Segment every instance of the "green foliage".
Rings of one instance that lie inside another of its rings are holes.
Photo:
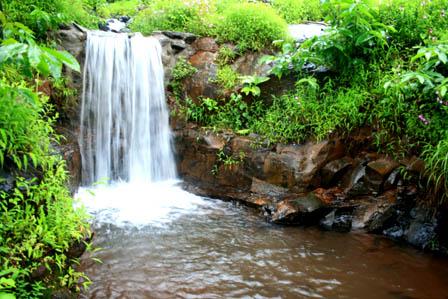
[[[323,12],[320,0],[313,0],[309,1],[301,0],[273,0],[272,3],[273,8],[277,11],[279,15],[283,17],[289,24],[300,23],[306,21],[318,21],[323,19]]]
[[[241,92],[247,95],[251,94],[256,97],[260,96],[261,92],[260,86],[259,88],[258,85],[265,82],[269,80],[269,77],[257,76],[243,76],[242,79],[243,89],[242,87]]]
[[[397,32],[390,32],[392,43],[396,45],[401,49],[405,50],[417,45],[422,45],[425,39],[436,39],[445,33],[448,25],[448,18],[446,17],[447,5],[446,0],[419,1],[413,0],[414,1],[395,0],[393,1],[386,1],[379,6],[379,18],[382,23],[393,25]]]
[[[237,56],[237,54],[234,50],[229,47],[225,45],[219,48],[217,60],[218,65],[223,66],[232,63]]]
[[[59,24],[76,21],[82,25],[89,27],[95,27],[97,19],[88,13],[89,8],[83,0],[13,0],[11,1],[3,1],[3,13],[10,21],[22,23],[31,29],[39,39],[46,39],[47,31],[57,29]]]
[[[190,5],[181,0],[172,0],[168,1],[160,0],[155,0],[145,9],[138,13],[130,27],[134,31],[138,31],[144,34],[150,34],[154,31],[159,30],[166,30],[190,32],[198,34],[204,34],[208,32],[208,26],[203,18],[198,6]]]
[[[231,66],[227,65],[223,65],[225,66],[220,66],[217,71],[216,78],[214,81],[216,83],[222,88],[225,90],[231,90],[236,86],[238,85],[239,81],[239,74],[235,71],[233,70]]]
[[[434,193],[437,194],[442,201],[447,199],[447,195],[446,190],[448,190],[448,136],[446,136],[436,144],[438,145],[427,145],[424,150],[422,154],[424,158],[426,165],[426,172],[428,176],[429,183],[429,187],[432,188]]]
[[[197,69],[190,64],[185,58],[182,57],[177,60],[176,64],[173,69],[172,74],[172,78],[169,84],[171,87],[176,97],[179,98],[181,97],[182,83],[183,80],[194,75],[197,71]]]
[[[238,48],[242,51],[249,50],[259,50],[271,45],[274,40],[288,39],[287,28],[287,24],[270,6],[260,3],[244,3],[230,6],[224,11],[221,18],[217,23],[216,34],[221,41],[227,41],[237,43]]]
[[[97,11],[100,16],[107,18],[119,16],[129,16],[133,17],[137,14],[140,8],[144,7],[141,0],[126,0],[124,1],[119,1],[105,4],[99,7]]]
[[[79,242],[89,233],[84,212],[73,208],[73,201],[66,186],[67,180],[65,164],[55,152],[52,145],[57,144],[59,137],[55,135],[52,126],[57,115],[53,111],[48,99],[35,91],[40,82],[37,77],[53,76],[57,83],[63,65],[79,71],[79,66],[75,59],[66,52],[62,52],[37,44],[32,31],[22,24],[7,22],[3,17],[3,39],[0,54],[0,183],[7,179],[11,187],[0,191],[0,295],[6,298],[41,298],[49,295],[50,290],[65,287],[75,291],[79,289],[78,281],[82,277],[88,284],[88,279],[81,273],[74,270],[73,266],[78,260],[67,257],[67,252],[74,242]],[[43,267],[47,273],[41,277],[34,277],[37,270]]]
[[[75,58],[65,51],[59,51],[46,47],[37,45],[35,41],[31,30],[19,23],[5,23],[3,26],[3,33],[4,39],[0,48],[0,65],[13,64],[28,76],[32,76],[34,70],[38,72],[36,73],[46,76],[52,75],[55,78],[60,78],[63,64],[72,69],[79,72],[81,68]],[[14,38],[18,37],[19,41]]]
[[[336,92],[331,91],[332,84],[329,84],[326,89],[321,98],[316,98],[313,91],[311,91],[306,88],[298,88],[296,92],[291,94],[275,98],[272,105],[267,109],[265,115],[256,122],[254,126],[254,131],[268,137],[270,141],[277,142],[302,142],[308,138],[313,138],[319,140],[323,139],[338,131],[348,133],[354,128],[364,123],[365,115],[360,111],[367,99],[365,92],[356,89],[340,90]]]
[[[306,64],[311,63],[320,66],[324,66],[336,72],[345,73],[350,75],[354,70],[360,66],[366,65],[376,58],[387,45],[387,34],[394,31],[393,27],[384,24],[379,22],[373,9],[361,1],[339,0],[335,1],[331,1],[327,4],[334,13],[334,15],[329,17],[330,26],[323,35],[307,40],[297,48],[293,44],[286,43],[282,45],[282,54],[278,57],[269,57],[264,60],[276,63],[273,73],[280,77],[291,72],[300,73]]]

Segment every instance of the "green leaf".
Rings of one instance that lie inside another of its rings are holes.
[[[59,51],[52,49],[44,47],[41,49],[46,52],[50,55],[54,57],[54,58],[68,67],[78,72],[80,72],[80,66],[77,60],[69,53],[65,51]]]
[[[0,299],[16,299],[15,295],[8,293],[6,293],[0,292]]]

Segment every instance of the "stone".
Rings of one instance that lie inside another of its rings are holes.
[[[369,196],[361,198],[353,199],[357,204],[353,212],[353,218],[352,225],[353,229],[364,229],[370,232],[381,232],[389,227],[384,224],[388,221],[392,222],[395,214],[396,200],[396,192],[390,191],[379,197],[373,197]]]
[[[390,190],[396,187],[400,179],[400,170],[398,169],[394,169],[396,170],[392,171],[385,181],[384,183],[383,190],[386,191]]]
[[[208,134],[202,137],[204,141],[210,149],[222,150],[227,143],[226,141],[222,136],[213,134]]]
[[[322,23],[308,22],[309,23],[301,24],[294,24],[288,25],[288,30],[292,38],[298,42],[301,43],[308,39],[313,37],[322,35],[324,31],[328,26],[327,25]]]
[[[415,246],[421,249],[427,248],[431,246],[431,242],[436,238],[435,228],[435,224],[427,222],[422,223],[417,221],[418,222],[412,222],[409,227],[405,234],[406,241]]]
[[[320,226],[325,229],[328,230],[340,232],[348,232],[351,230],[352,224],[352,218],[351,211],[348,211],[335,209],[329,213],[323,218],[320,221]]]
[[[217,74],[218,66],[214,63],[217,56],[217,53],[208,52],[204,51],[200,51],[190,57],[189,61],[193,67],[194,67],[198,70],[195,74],[190,77],[185,79],[183,83],[183,88],[187,96],[196,101],[199,101],[199,99],[204,97],[213,98],[218,98],[220,95],[219,90],[220,92],[219,86],[213,82]]]
[[[202,37],[200,38],[195,40],[193,44],[192,45],[197,51],[216,52],[219,50],[219,47],[215,40],[216,39],[214,39],[210,37]]]
[[[277,185],[290,188],[292,192],[300,193],[308,191],[319,184],[318,182],[313,182],[316,178],[317,172],[328,162],[329,156],[332,156],[335,145],[332,141],[324,141],[317,143],[309,143],[302,145],[278,145],[276,151],[268,154],[264,162],[263,171],[263,175],[267,182]]]
[[[353,162],[351,158],[345,157],[344,158],[332,161],[326,164],[321,170],[321,182],[322,186],[326,187],[331,186],[337,184],[345,173],[352,167]]]
[[[388,175],[400,165],[395,161],[390,159],[382,158],[368,163],[366,167],[370,170],[372,170],[382,178],[384,178]]]
[[[256,178],[252,178],[252,182],[250,190],[252,193],[273,199],[280,198],[281,198],[288,194],[288,189],[278,186],[270,184],[264,181],[260,180]]]
[[[312,192],[304,196],[301,196],[294,198],[284,200],[280,202],[276,205],[275,210],[270,219],[275,223],[294,224],[306,224],[317,223],[322,216],[326,214],[325,206],[315,194]]]
[[[192,44],[197,38],[197,36],[191,33],[182,32],[168,31],[162,31],[162,35],[163,34],[171,39],[179,39],[184,41],[188,44]]]
[[[171,46],[174,51],[174,54],[176,54],[186,49],[187,45],[183,40],[172,40],[171,42]]]

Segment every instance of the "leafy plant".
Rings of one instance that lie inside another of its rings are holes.
[[[261,93],[261,89],[257,86],[260,84],[265,82],[269,80],[269,77],[259,76],[246,76],[242,77],[243,88],[240,91],[246,95],[252,94],[253,96],[258,97]]]
[[[156,30],[167,30],[191,32],[193,33],[200,34],[206,33],[209,27],[201,16],[199,7],[193,5],[189,5],[183,1],[179,0],[165,1],[158,0],[151,2],[148,7],[138,13],[130,27],[132,30],[141,32],[144,34],[150,34]]]
[[[260,3],[244,3],[234,5],[227,8],[222,15],[222,19],[219,19],[216,26],[216,33],[219,40],[232,42],[236,43],[238,47],[241,51],[250,50],[259,50],[271,45],[272,41],[281,39],[285,40],[288,39],[287,24],[281,17],[276,14],[275,10],[267,5]]]
[[[233,70],[231,66],[227,65],[223,65],[225,66],[220,66],[217,71],[216,78],[213,82],[217,83],[219,86],[225,90],[232,90],[238,84],[239,80],[239,74],[235,71]]]
[[[301,0],[272,0],[272,5],[279,15],[283,17],[289,24],[300,23],[304,21],[318,21],[323,19],[323,10],[321,6],[321,2],[318,0],[307,1]]]

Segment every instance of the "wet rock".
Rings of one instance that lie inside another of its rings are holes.
[[[365,195],[369,193],[369,190],[367,186],[364,181],[364,178],[366,174],[366,168],[363,164],[359,164],[353,171],[350,176],[348,184],[348,186],[345,191],[349,197],[357,197],[355,196]]]
[[[326,214],[325,206],[315,194],[311,192],[307,195],[286,200],[282,201],[276,205],[274,213],[272,215],[271,219],[274,223],[301,224],[308,224],[317,223],[322,216]]]
[[[390,191],[385,193],[385,195],[378,197],[372,197],[370,196],[361,198],[357,198],[353,200],[356,204],[356,206],[353,212],[353,220],[352,225],[354,229],[364,229],[370,232],[381,232],[386,229],[387,229],[386,224],[388,221],[393,222],[393,218],[395,214],[396,200],[396,192]]]
[[[348,232],[351,230],[352,224],[352,214],[348,213],[341,212],[337,210],[334,210],[328,214],[323,218],[322,218],[320,222],[320,226],[325,229],[340,232]]]
[[[410,226],[406,232],[405,237],[408,242],[413,245],[419,248],[423,249],[427,248],[431,246],[431,242],[436,239],[435,229],[435,225],[432,223],[427,223],[413,222]]]
[[[180,32],[170,31],[162,31],[163,34],[171,39],[179,39],[184,41],[188,44],[190,44],[194,42],[197,38],[197,36],[191,33]]]
[[[400,179],[400,171],[399,169],[395,169],[395,170],[391,172],[384,183],[383,190],[386,191],[390,190],[396,187]]]
[[[425,169],[425,165],[424,161],[414,156],[413,157],[406,159],[401,160],[403,161],[399,161],[405,166],[407,171],[413,172],[419,174],[420,174],[424,173]]]
[[[386,177],[388,175],[400,165],[395,161],[390,159],[383,158],[367,163],[367,167],[369,171],[371,170],[378,175],[382,179]]]
[[[351,158],[345,157],[344,158],[330,162],[323,167],[321,171],[321,182],[322,186],[326,187],[334,185],[338,183],[342,177],[352,166],[353,162]]]
[[[273,185],[261,180],[254,178],[253,177],[250,191],[255,194],[259,195],[263,195],[266,197],[273,199],[277,198],[281,198],[288,194],[288,189],[280,187],[280,186]]]
[[[382,232],[383,234],[384,235],[393,239],[399,239],[403,237],[404,233],[404,231],[402,227],[398,225],[396,225],[387,229]]]
[[[409,226],[405,233],[405,237],[406,241],[415,246],[419,248],[424,249],[431,245],[431,242],[437,237],[435,232],[436,228],[436,222],[433,218],[428,210],[422,207],[417,206],[413,208],[410,212],[411,221]]]

